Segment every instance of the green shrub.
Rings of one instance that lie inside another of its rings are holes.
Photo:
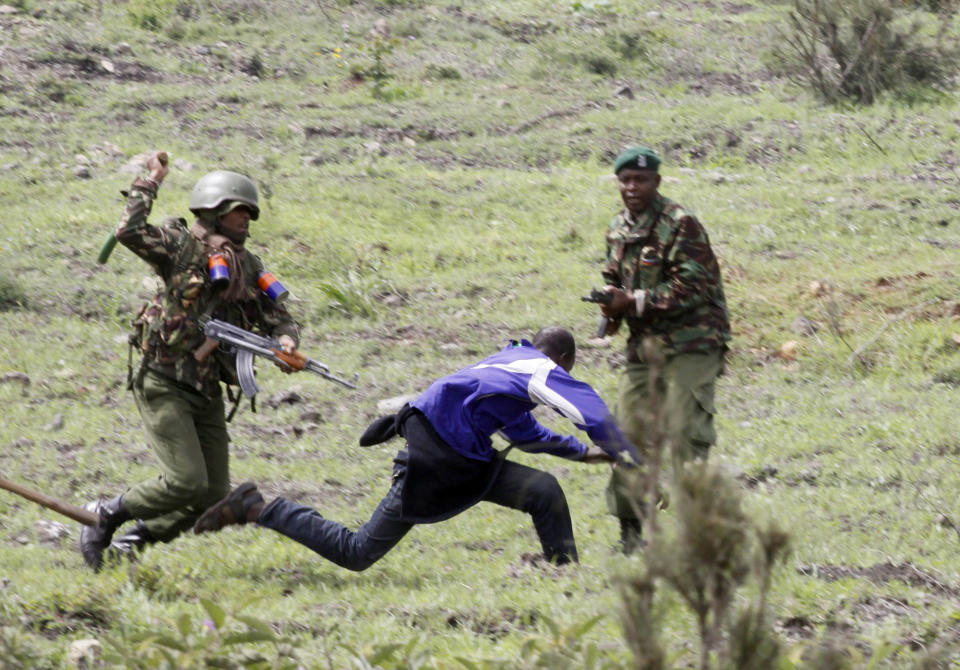
[[[175,620],[165,620],[155,628],[136,632],[117,639],[108,638],[104,659],[111,667],[144,670],[167,668],[193,668],[206,667],[229,668],[258,668],[274,670],[284,670],[302,667],[297,661],[294,642],[279,635],[266,622],[236,613],[230,616],[218,605],[208,600],[200,600],[207,618],[198,621],[189,614],[182,614]]]
[[[172,16],[177,7],[177,0],[131,0],[126,8],[132,24],[139,28],[154,32],[160,32]]]
[[[810,87],[825,100],[832,103],[845,99],[861,104],[872,104],[881,93],[889,91],[904,97],[916,96],[917,86],[932,90],[945,86],[957,71],[957,59],[960,53],[955,32],[951,31],[951,19],[946,15],[935,16],[918,11],[903,8],[904,3],[890,0],[794,0],[794,8],[789,14],[787,27],[780,32],[781,42],[774,50],[774,57],[784,71]]]
[[[0,626],[0,666],[6,670],[36,670],[42,668],[51,668],[55,667],[52,659],[40,649],[26,633],[11,627]]]
[[[431,79],[440,79],[455,80],[462,79],[462,75],[458,69],[452,66],[429,64],[425,67],[424,74],[425,77]]]
[[[0,275],[0,312],[19,308],[23,308],[27,306],[27,297],[21,286],[13,280]]]

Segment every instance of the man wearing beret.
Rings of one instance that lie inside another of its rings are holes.
[[[728,313],[718,264],[705,230],[694,215],[659,193],[661,159],[648,147],[629,148],[617,157],[614,165],[624,209],[614,217],[606,232],[607,262],[602,272],[610,303],[601,305],[601,313],[608,318],[607,334],[614,334],[624,320],[628,327],[626,368],[619,382],[615,416],[632,443],[648,449],[653,402],[649,386],[650,372],[642,341],[651,337],[666,359],[656,388],[664,422],[662,430],[670,449],[674,470],[690,459],[705,459],[716,440],[714,394],[716,380],[724,369],[724,354],[731,336]],[[640,470],[615,466],[607,492],[608,509],[620,520],[622,549],[629,554],[641,545],[642,505],[630,491],[643,490],[634,484]]]

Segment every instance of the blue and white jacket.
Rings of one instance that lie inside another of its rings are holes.
[[[588,446],[572,435],[561,435],[537,423],[531,412],[537,405],[546,405],[568,419],[587,434],[593,442],[620,460],[640,462],[635,448],[620,430],[603,400],[588,384],[577,380],[525,339],[476,364],[437,380],[410,405],[424,414],[444,441],[463,456],[480,461],[489,461],[495,456],[491,436],[498,431],[516,447],[531,452],[544,452],[575,460],[583,457]]]

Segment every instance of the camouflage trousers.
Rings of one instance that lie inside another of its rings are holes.
[[[230,489],[228,443],[223,396],[206,397],[154,372],[147,371],[141,384],[133,386],[134,398],[142,418],[150,445],[160,463],[160,474],[132,487],[124,496],[124,504],[134,518],[142,520],[150,534],[159,541],[168,541],[190,528],[203,511],[226,496]]]
[[[667,359],[661,372],[654,396],[650,387],[650,368],[645,362],[628,362],[618,385],[616,417],[628,438],[645,454],[649,453],[651,432],[656,404],[660,404],[660,423],[655,426],[662,434],[674,469],[693,459],[706,459],[710,448],[716,441],[714,418],[716,413],[714,401],[715,382],[724,369],[724,351],[719,349],[709,351],[677,354]],[[639,494],[643,489],[644,468],[614,468],[606,493],[607,506],[610,513],[622,519],[642,519],[642,500]]]

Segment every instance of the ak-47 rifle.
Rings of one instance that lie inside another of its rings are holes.
[[[613,299],[613,294],[610,292],[592,288],[589,296],[582,296],[581,300],[587,302],[609,305]],[[603,315],[599,321],[596,337],[601,338],[605,336],[609,325],[609,319]]]
[[[204,325],[205,343],[194,352],[195,359],[202,362],[220,345],[227,351],[235,352],[237,373],[242,391],[248,397],[253,397],[260,389],[256,382],[253,367],[253,356],[261,356],[296,371],[307,370],[352,389],[356,388],[357,373],[349,380],[331,373],[328,366],[297,351],[290,354],[285,353],[277,340],[259,335],[216,319],[209,319]]]

